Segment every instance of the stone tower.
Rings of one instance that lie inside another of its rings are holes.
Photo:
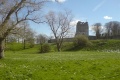
[[[89,33],[88,22],[81,22],[79,20],[76,26],[76,34],[74,35],[82,35],[89,36]]]

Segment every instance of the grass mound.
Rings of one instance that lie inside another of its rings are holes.
[[[95,41],[90,41],[94,44],[90,47],[87,47],[82,50],[98,50],[100,51],[109,50],[107,51],[111,50],[115,51],[116,50],[120,50],[120,40],[93,40]]]
[[[90,45],[88,46],[81,46],[75,47],[72,42],[65,42],[63,45],[63,46],[62,50],[65,51],[81,51],[79,50],[86,51],[116,51],[120,52],[120,40],[92,40],[91,42],[90,40]]]

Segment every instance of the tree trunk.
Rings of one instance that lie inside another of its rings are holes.
[[[41,51],[39,52],[43,53],[43,45],[41,43]]]
[[[26,42],[24,38],[23,45],[23,49],[26,49]]]
[[[1,40],[0,38],[0,59],[3,58],[4,58],[4,40]]]
[[[59,53],[60,51],[60,47],[58,42],[57,44],[57,49]]]

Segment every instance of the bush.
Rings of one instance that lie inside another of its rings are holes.
[[[84,47],[88,47],[92,45],[92,44],[88,39],[86,36],[82,35],[77,35],[79,36],[75,36],[74,41],[73,40],[74,47],[79,47],[83,48]]]
[[[45,44],[41,45],[40,49],[40,53],[45,53],[50,52],[51,49],[49,44]]]

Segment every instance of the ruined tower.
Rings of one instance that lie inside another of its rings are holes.
[[[89,36],[89,33],[88,22],[81,22],[79,20],[76,26],[76,34],[74,35],[82,35]]]

